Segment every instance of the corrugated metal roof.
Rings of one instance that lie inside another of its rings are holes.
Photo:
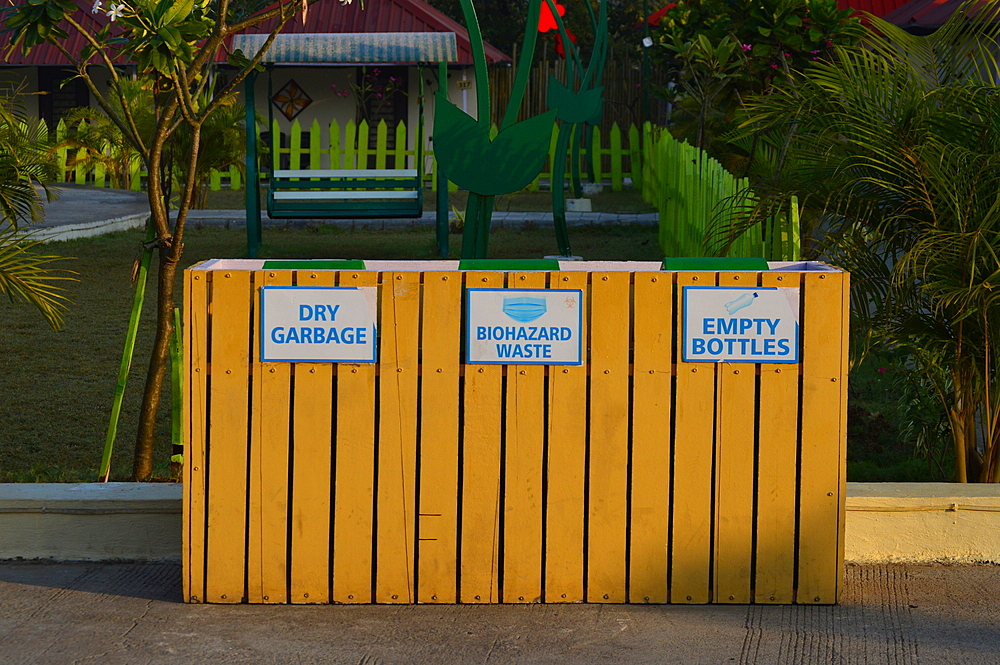
[[[360,0],[354,0],[350,5],[341,5],[337,0],[318,0],[310,5],[305,24],[296,16],[285,27],[282,34],[408,33],[455,33],[457,45],[457,63],[472,64],[472,55],[467,32],[463,26],[421,0],[367,0],[362,10]],[[34,48],[26,57],[15,51],[0,64],[19,65],[64,65],[68,62],[56,48],[46,44]],[[74,17],[96,33],[108,20],[104,13],[91,14],[92,0],[75,0],[80,10]],[[71,37],[63,44],[70,53],[79,53],[87,43],[75,31],[64,26]],[[491,63],[510,61],[510,57],[487,43],[485,47],[487,61]],[[245,34],[269,34],[276,21],[272,19],[249,30]],[[5,52],[10,38],[9,33],[0,33],[0,53]],[[225,62],[225,55],[220,52],[217,62]]]
[[[838,7],[840,10],[853,9],[857,12],[867,12],[882,17],[906,3],[909,0],[838,0]]]
[[[959,0],[910,0],[892,12],[887,14],[883,17],[889,22],[901,27],[934,28],[941,26],[964,2]],[[976,6],[981,7],[985,2]]]
[[[451,62],[457,59],[457,45],[454,33],[415,33],[278,34],[264,57],[266,62],[277,63],[386,63]],[[248,58],[256,54],[267,39],[267,34],[235,35],[231,45],[233,49],[240,49]]]

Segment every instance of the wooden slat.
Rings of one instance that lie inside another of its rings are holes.
[[[211,382],[209,395],[208,470],[207,502],[208,506],[208,523],[206,581],[206,602],[238,603],[243,601],[244,591],[247,496],[246,490],[249,399],[247,388],[249,367],[251,287],[249,271],[214,271],[211,294]]]
[[[714,594],[716,602],[745,604],[751,602],[751,577],[753,542],[754,469],[755,439],[756,365],[751,363],[723,363],[718,368],[717,411],[717,474]],[[718,275],[718,285],[735,287],[756,286],[757,274],[725,272]]]
[[[713,471],[714,441],[715,365],[707,363],[685,363],[678,348],[677,363],[674,447],[670,602],[675,603],[707,603],[711,599],[709,585],[711,558]],[[676,274],[677,293],[678,331],[683,323],[683,285],[713,286],[716,278],[714,273],[681,272]]]
[[[248,549],[248,602],[253,603],[287,603],[288,574],[287,543],[288,502],[289,408],[291,381],[291,365],[287,363],[260,363],[258,345],[251,349],[253,360],[253,407],[251,416],[249,540]],[[291,271],[257,271],[254,280],[257,292],[255,299],[258,304],[261,286],[289,286],[291,281]]]
[[[545,368],[540,365],[509,365],[507,379],[504,496],[504,546],[502,603],[542,602],[542,557],[543,545],[542,522],[542,473],[545,433]],[[545,288],[547,275],[539,272],[511,273],[507,282],[511,288]]]
[[[184,383],[186,403],[184,409],[188,419],[185,440],[185,449],[183,507],[185,523],[183,531],[184,563],[184,576],[183,594],[186,602],[200,602],[205,600],[205,550],[206,502],[205,492],[206,464],[206,440],[208,353],[208,272],[186,271],[184,301],[186,330],[184,339],[185,369]]]
[[[758,479],[756,535],[757,540],[754,602],[787,604],[794,601],[796,476],[798,429],[798,400],[799,366],[795,364],[766,364],[760,364]],[[798,287],[798,275],[762,273],[761,286]]]
[[[843,334],[844,322],[843,289],[845,282],[844,273],[807,273],[803,273],[802,369],[802,426],[800,454],[798,587],[796,593],[796,603],[832,603],[836,601],[842,571],[838,569],[842,480],[840,471],[844,433],[843,402],[846,398],[843,358],[847,351]]]
[[[372,603],[372,560],[374,473],[375,456],[373,445],[375,438],[375,365],[340,363],[338,367],[336,406],[338,414],[336,439],[333,568],[333,601],[341,603]],[[339,277],[339,286],[377,286],[378,273],[373,272],[342,272]]]
[[[841,369],[839,381],[842,382],[842,393],[840,409],[841,423],[840,432],[839,501],[838,558],[836,568],[836,578],[837,590],[835,602],[840,602],[844,591],[845,527],[846,515],[846,485],[847,471],[846,467],[847,447],[847,408],[848,404],[847,391],[848,374],[850,365],[849,350],[850,331],[849,327],[850,317],[850,272],[841,275],[842,281]],[[795,246],[798,247],[797,225],[793,225],[792,230],[796,233]]]
[[[460,603],[486,603],[499,601],[499,556],[501,479],[500,466],[503,367],[498,365],[468,365],[465,372],[462,456],[463,460],[462,479]],[[466,288],[500,288],[504,285],[502,273],[466,272]]]
[[[459,366],[460,354],[462,273],[433,272],[424,274],[422,314],[422,372],[420,402],[421,419],[418,566],[418,601],[425,603],[457,603],[459,411]]]
[[[668,561],[667,555],[670,499],[667,488],[670,476],[670,444],[669,427],[671,412],[673,321],[673,286],[669,273],[636,273],[634,277],[633,336],[634,361],[633,380],[631,477],[630,481],[631,495],[629,603],[665,603],[668,599],[667,581]]]
[[[336,191],[272,191],[273,199],[278,200],[365,200],[388,199],[417,199],[419,194],[415,191],[395,191],[385,190],[357,191],[340,190]]]
[[[382,177],[391,178],[415,178],[419,175],[417,169],[325,169],[313,170],[275,170],[272,176],[276,178],[378,178]]]
[[[379,349],[381,379],[379,389],[380,401],[378,452],[376,563],[376,603],[412,603],[415,599],[414,576],[414,554],[416,519],[415,509],[416,493],[417,382],[419,354],[420,294],[420,274],[413,272],[382,273],[381,326]]]
[[[587,423],[586,405],[587,395],[587,316],[584,308],[583,324],[584,356],[582,366],[550,367],[548,402],[549,406],[548,429],[545,552],[545,602],[582,602],[584,598],[584,542]],[[552,288],[580,289],[584,292],[581,307],[586,307],[589,274],[582,272],[552,273]]]
[[[626,600],[626,574],[628,430],[629,397],[630,273],[591,273],[590,310],[591,381],[590,392],[588,511],[588,537],[587,602],[620,603]]]
[[[294,367],[294,394],[292,412],[292,450],[290,603],[329,603],[330,534],[333,418],[333,366],[329,363],[296,363]],[[296,271],[297,285],[301,287],[335,286],[335,273],[331,271]]]

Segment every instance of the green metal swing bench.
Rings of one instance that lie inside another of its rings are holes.
[[[415,169],[270,169],[265,207],[271,219],[328,219],[415,218],[423,215],[423,81],[421,75],[418,132],[415,144]],[[279,34],[265,57],[269,64],[333,63],[438,62],[442,81],[446,79],[446,62],[457,60],[457,43],[454,33],[365,33],[361,34]],[[256,258],[261,242],[261,217],[256,132],[247,132],[246,192],[248,255]],[[447,183],[438,187],[438,244],[447,243],[447,198],[442,206],[441,193],[447,196]],[[264,35],[237,35],[232,45],[249,55],[256,54],[263,42]],[[248,127],[255,121],[254,92],[256,77],[253,73],[245,82]],[[269,79],[269,128],[273,125]]]

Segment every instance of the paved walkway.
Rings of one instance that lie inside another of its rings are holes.
[[[43,239],[64,240],[99,235],[144,226],[149,210],[145,193],[74,185],[60,185],[60,199],[45,204],[46,218],[35,226],[36,234]],[[261,216],[264,228],[289,227],[301,227],[317,224],[327,224],[355,230],[378,230],[432,227],[436,224],[436,212],[425,212],[421,218],[407,219],[329,220],[271,220],[265,213]],[[633,214],[597,213],[567,213],[567,224],[572,225],[600,224],[605,225],[636,224],[655,225],[659,216],[655,213]],[[192,210],[189,214],[188,227],[215,226],[229,228],[241,228],[246,226],[245,212],[241,210]],[[496,211],[493,217],[493,228],[523,228],[527,226],[552,227],[551,213],[535,212],[510,212]]]
[[[627,606],[605,605],[451,606],[240,606],[185,605],[180,602],[181,568],[176,564],[55,564],[0,563],[0,661],[6,665],[92,662],[104,665],[178,663],[266,663],[378,665],[394,663],[585,663],[714,665],[723,663],[908,665],[912,664],[975,665],[1000,662],[1000,566],[848,566],[846,592],[840,606]]]

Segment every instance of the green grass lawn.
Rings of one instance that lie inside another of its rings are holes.
[[[142,232],[136,231],[47,245],[46,252],[75,258],[64,265],[78,273],[79,282],[69,284],[73,301],[63,331],[54,333],[32,307],[0,300],[0,436],[0,482],[72,482],[96,480],[134,288],[130,280],[131,267],[138,255]],[[278,258],[436,259],[431,229],[384,232],[347,231],[329,227],[300,230],[264,230],[264,255]],[[571,227],[574,252],[592,260],[659,260],[655,227]],[[151,279],[112,464],[112,481],[129,478],[139,403],[152,336],[155,282]],[[244,256],[245,235],[241,230],[204,229],[187,231],[184,265],[208,259]],[[491,237],[491,258],[535,258],[558,252],[552,230],[496,231]],[[156,453],[156,476],[167,477],[170,451],[169,395],[164,394]],[[452,235],[452,256],[460,245],[460,236]]]

